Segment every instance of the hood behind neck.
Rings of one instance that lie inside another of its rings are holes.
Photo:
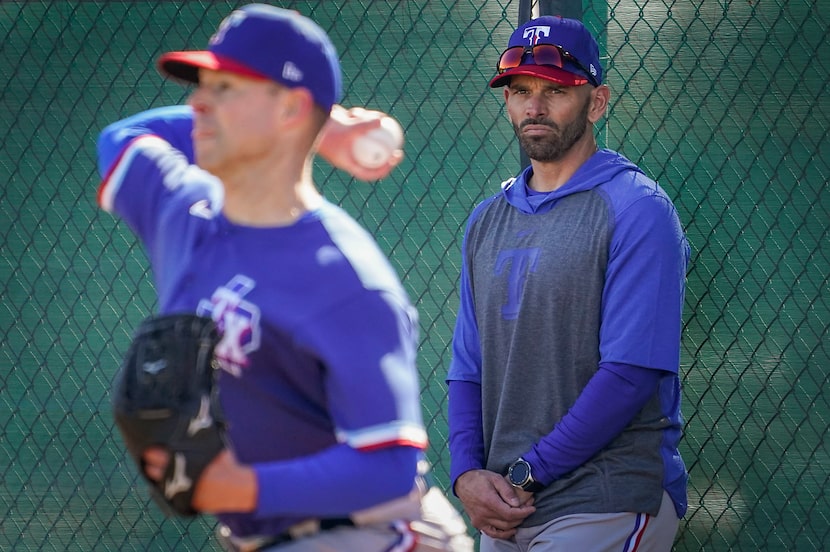
[[[529,198],[529,193],[527,183],[533,174],[533,166],[528,166],[516,177],[502,183],[502,192],[505,198],[510,204],[524,213],[531,214],[549,209],[560,198],[576,193],[590,190],[613,179],[622,172],[633,171],[642,173],[641,169],[622,155],[612,150],[604,149],[598,151],[579,167],[575,173],[559,188],[545,195],[540,201],[537,196],[532,202]]]

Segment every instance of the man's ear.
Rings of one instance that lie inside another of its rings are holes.
[[[588,115],[589,121],[593,124],[600,120],[604,115],[607,109],[610,99],[610,89],[607,85],[603,84],[591,90],[591,104]]]
[[[300,122],[308,119],[314,106],[314,102],[310,92],[306,88],[298,87],[284,91],[284,97],[282,103],[282,108],[280,112],[280,116],[283,123],[292,126]]]

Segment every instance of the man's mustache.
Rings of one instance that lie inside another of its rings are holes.
[[[559,128],[557,124],[551,120],[546,118],[529,118],[522,121],[519,126],[519,131],[529,125],[542,125],[550,127],[555,130]]]

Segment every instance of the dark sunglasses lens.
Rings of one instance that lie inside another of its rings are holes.
[[[536,65],[548,65],[560,68],[564,67],[564,60],[561,51],[554,45],[540,44],[533,47],[532,54]]]
[[[520,46],[510,48],[504,51],[499,60],[497,69],[499,73],[520,66],[524,53],[524,48]]]

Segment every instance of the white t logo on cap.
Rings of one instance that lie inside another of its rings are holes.
[[[550,26],[532,26],[527,28],[526,28],[523,34],[523,38],[528,38],[532,46],[537,43],[540,37],[546,37],[550,36]]]
[[[246,17],[245,12],[238,10],[233,12],[223,20],[214,35],[210,38],[209,43],[211,45],[215,45],[221,43],[224,39],[226,34],[230,28],[238,26]]]

